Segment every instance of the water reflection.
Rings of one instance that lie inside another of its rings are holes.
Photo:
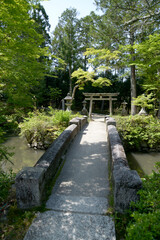
[[[149,175],[152,173],[152,170],[157,171],[155,167],[156,162],[160,162],[160,153],[155,152],[147,153],[134,153],[130,152],[132,153],[127,153],[127,157],[129,164],[131,168],[137,170],[140,174],[141,175],[142,170],[144,174]]]
[[[13,171],[17,173],[19,171],[24,167],[31,167],[35,165],[35,164],[42,155],[44,152],[44,150],[35,150],[28,147],[27,144],[26,140],[24,138],[16,137],[11,137],[5,142],[5,146],[10,147],[13,149],[12,152],[14,152],[14,156],[9,159],[14,163],[12,164],[9,162],[5,162],[2,167],[4,171],[8,171],[9,169],[13,169]]]

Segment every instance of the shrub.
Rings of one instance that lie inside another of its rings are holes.
[[[44,149],[48,148],[51,143],[59,136],[64,129],[63,127],[57,127],[59,126],[53,124],[53,117],[49,116],[47,116],[44,112],[42,113],[38,111],[29,114],[29,117],[25,118],[23,122],[19,124],[21,131],[20,135],[25,137],[27,141],[31,148],[32,147],[37,148]]]
[[[69,123],[70,119],[71,121],[72,116],[70,111],[65,111],[59,110],[61,111],[55,111],[54,116],[54,123],[60,125],[67,127]]]
[[[15,118],[13,118],[15,117],[11,115],[9,116],[1,114],[0,117],[0,128],[2,128],[5,132],[6,133],[8,134],[13,133],[17,130],[18,126],[18,124]]]
[[[125,149],[125,150],[129,151],[130,150],[141,150],[154,148],[158,150],[160,141],[160,121],[151,116],[143,116],[135,115],[137,116],[122,117],[118,118],[117,121],[117,128],[124,145]]]
[[[69,121],[74,118],[77,117],[81,117],[81,116],[78,112],[77,114],[73,114],[69,111],[65,111],[61,110],[57,111],[57,109],[54,114],[54,123],[60,125],[67,127],[69,125]]]
[[[10,188],[11,188],[11,186],[13,183],[15,178],[15,174],[11,173],[13,172],[7,173],[3,172],[0,168],[0,206],[2,206],[6,201],[8,197]]]
[[[71,112],[64,111],[60,110],[55,110],[50,107],[49,106],[49,110],[48,115],[44,112],[35,111],[35,112],[29,114],[29,117],[25,118],[23,122],[19,124],[21,131],[20,135],[25,137],[30,146],[36,148],[44,149],[48,148],[51,143],[61,134],[68,125],[70,120],[74,117],[77,116],[81,116],[79,115],[72,115]]]
[[[5,140],[5,134],[6,134],[3,130],[1,126],[0,128],[0,169],[1,167],[1,163],[7,160],[10,161],[9,158],[14,155],[12,154],[14,153],[10,152],[10,148],[8,148],[2,144]]]
[[[160,187],[159,189],[160,183],[160,163],[156,165],[159,170],[158,173],[153,172],[153,175],[149,176],[148,175],[144,181],[143,179],[143,187],[139,192],[140,199],[137,203],[133,203],[132,206],[132,210],[134,207],[135,211],[131,214],[132,220],[129,224],[127,228],[126,240],[135,240],[139,239],[144,240],[156,240],[160,239]]]

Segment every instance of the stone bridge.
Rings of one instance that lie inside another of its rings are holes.
[[[55,176],[61,165],[64,164],[61,172],[55,183],[51,195],[46,203],[46,207],[47,211],[39,214],[32,224],[23,240],[54,240],[69,239],[82,240],[116,240],[114,223],[113,219],[107,213],[111,203],[110,198],[114,198],[113,206],[116,211],[122,213],[129,207],[130,201],[137,201],[137,191],[141,188],[142,182],[136,171],[130,170],[123,147],[116,128],[116,122],[113,118],[94,115],[92,120],[87,125],[87,118],[78,118],[70,120],[70,125],[49,148],[39,160],[34,167],[24,169],[16,176],[16,190],[18,207],[22,209],[27,209],[41,205],[45,196],[47,185]]]

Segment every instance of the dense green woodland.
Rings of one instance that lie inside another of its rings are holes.
[[[159,128],[157,128],[160,102],[160,0],[93,0],[102,13],[101,17],[94,12],[84,18],[78,19],[77,9],[71,8],[66,9],[59,18],[59,21],[53,33],[50,33],[50,25],[48,16],[40,0],[0,0],[0,144],[5,140],[6,135],[18,133],[18,125],[32,114],[37,120],[37,115],[46,120],[46,116],[40,109],[58,109],[62,109],[62,99],[70,92],[71,96],[76,87],[72,110],[77,111],[82,110],[83,92],[119,92],[118,101],[114,103],[115,114],[120,114],[122,109],[122,102],[126,100],[128,114],[136,115],[142,106],[152,117],[146,118],[145,123],[146,128],[154,131],[146,130],[144,135],[142,119],[132,119],[132,123],[136,121],[141,123],[143,129],[139,135],[139,128],[135,128],[129,121],[127,126],[122,119],[121,135],[123,139],[129,139],[130,144],[129,148],[133,147],[134,143],[137,147],[138,142],[150,140],[146,144],[159,148]],[[150,199],[149,206],[142,217],[136,212],[131,219],[136,225],[131,225],[127,228],[128,234],[126,239],[139,239],[135,233],[144,220],[144,232],[151,230],[154,234],[141,236],[141,240],[160,239],[160,227],[152,229],[147,219],[153,219],[153,224],[160,221],[160,210],[158,201]],[[5,147],[0,145],[0,162],[11,155]],[[94,107],[94,111],[98,111],[106,114],[107,105],[97,102]],[[153,176],[151,189],[155,188],[160,180],[158,175]],[[0,189],[5,187],[2,183],[7,176],[0,171]],[[145,203],[135,207],[143,215]],[[126,127],[134,130],[126,137],[125,133],[129,131]],[[7,192],[3,191],[3,200],[0,196],[0,201],[4,201]],[[160,198],[159,190],[155,198]],[[155,209],[150,209],[153,204]],[[151,129],[147,124],[151,123]]]

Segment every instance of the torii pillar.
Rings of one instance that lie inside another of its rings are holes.
[[[91,119],[92,112],[93,102],[94,101],[105,100],[109,101],[109,111],[111,116],[113,113],[112,101],[117,100],[117,98],[113,98],[119,95],[118,94],[120,93],[83,93],[86,98],[85,99],[85,100],[89,100],[90,101],[89,112],[89,118]]]
[[[112,99],[113,100],[118,100],[116,99],[111,98],[113,97],[109,97],[109,111],[111,116],[113,113]]]
[[[93,104],[93,96],[90,97],[90,101],[89,114],[89,118],[91,119],[92,112]]]

